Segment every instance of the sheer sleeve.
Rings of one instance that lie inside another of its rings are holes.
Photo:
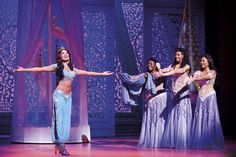
[[[197,72],[194,72],[193,76],[194,78],[198,78],[200,75],[200,71],[195,71]]]
[[[51,64],[50,67],[57,68],[57,64]]]
[[[77,73],[79,69],[78,69],[74,67],[73,66],[73,70],[76,74]]]

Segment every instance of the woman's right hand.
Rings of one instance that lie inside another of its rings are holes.
[[[148,72],[144,72],[146,73],[143,73],[143,75],[146,79],[148,76]]]

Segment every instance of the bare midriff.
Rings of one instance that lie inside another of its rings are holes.
[[[56,89],[60,90],[67,94],[71,94],[71,89],[72,81],[69,79],[65,80],[63,80],[59,81],[59,82]]]

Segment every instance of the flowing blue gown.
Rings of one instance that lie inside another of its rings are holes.
[[[189,93],[189,89],[188,85],[189,79],[188,73],[184,73],[182,74],[174,75],[172,78],[172,90],[173,94],[171,103],[169,108],[169,112],[168,119],[166,123],[166,127],[164,133],[161,146],[163,147],[182,149],[187,149],[190,145],[191,140],[190,137],[191,133],[192,117],[192,111],[190,98]]]
[[[192,141],[191,142],[191,146],[192,148],[203,149],[217,149],[224,148],[224,138],[219,115],[217,101],[216,93],[213,87],[215,82],[216,74],[214,70],[212,70],[207,74],[212,78],[209,80],[205,80],[197,81],[197,82],[200,87],[195,109],[191,137]],[[198,71],[194,73],[195,77],[199,76],[202,72]]]

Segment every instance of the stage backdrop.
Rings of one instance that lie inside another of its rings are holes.
[[[74,82],[73,89],[72,128],[71,140],[81,141],[80,136],[85,133],[89,139],[91,129],[91,136],[114,136],[116,127],[116,134],[139,133],[142,115],[142,108],[143,100],[140,98],[140,104],[136,109],[122,104],[120,91],[121,87],[121,82],[118,74],[122,72],[127,72],[131,74],[137,74],[146,70],[146,63],[148,58],[152,56],[157,58],[161,63],[162,67],[166,67],[173,62],[174,49],[178,44],[181,28],[184,5],[184,0],[163,0],[157,1],[147,0],[91,0],[73,1],[59,0],[39,1],[16,0],[0,1],[1,11],[0,40],[1,44],[0,52],[2,57],[0,59],[1,72],[0,81],[1,89],[0,109],[1,113],[13,113],[13,129],[12,136],[15,141],[35,140],[43,142],[51,140],[50,128],[51,124],[51,98],[53,90],[55,87],[55,75],[51,74],[15,73],[12,71],[16,65],[20,65],[28,67],[46,65],[54,63],[56,48],[67,47],[71,50],[75,67],[95,71],[100,71],[107,70],[114,71],[114,76],[108,77],[77,77]],[[201,1],[195,1],[192,17],[196,28],[196,36],[198,47],[202,53],[204,50],[204,7]],[[85,129],[79,130],[77,127],[81,125]],[[31,129],[31,134],[25,134],[30,132],[26,129]],[[38,9],[42,10],[40,12],[36,11]]]

